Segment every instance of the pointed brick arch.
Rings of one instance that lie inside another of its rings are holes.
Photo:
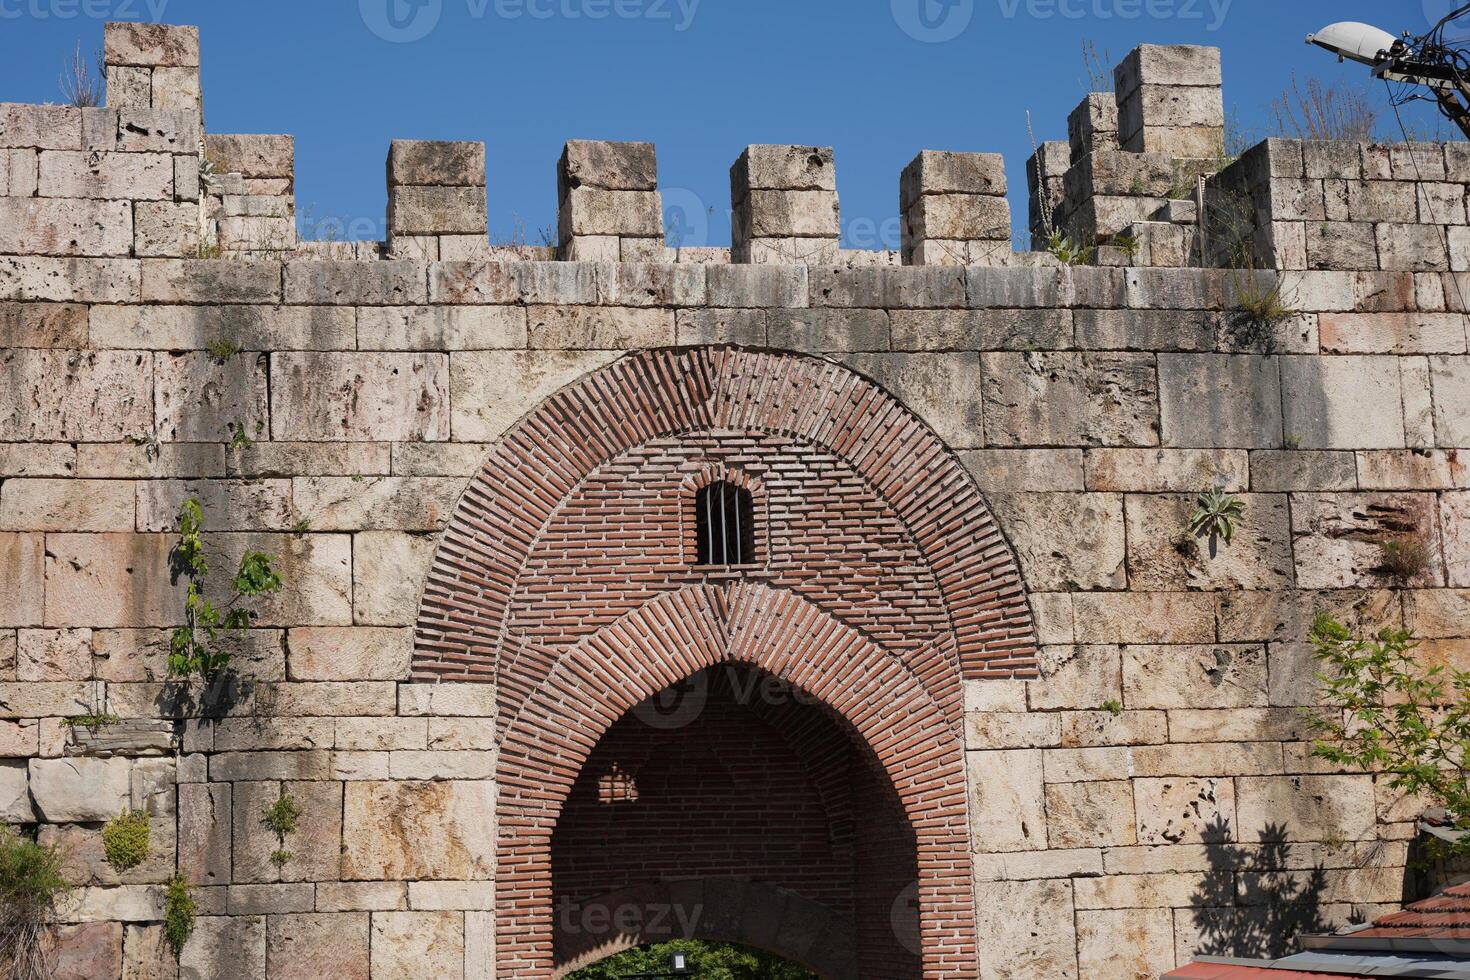
[[[549,398],[501,439],[459,502],[431,566],[417,621],[413,670],[416,680],[496,681],[497,661],[507,644],[507,616],[524,563],[543,528],[576,487],[598,467],[656,439],[692,432],[772,433],[787,435],[822,448],[851,465],[902,521],[937,582],[951,626],[954,654],[965,677],[1030,677],[1036,674],[1036,639],[1018,563],[968,473],[932,430],[880,387],[840,364],[809,356],[728,348],[640,351],[594,373]]]
[[[499,970],[512,977],[550,977],[554,970],[551,840],[561,808],[587,757],[612,724],[645,699],[702,670],[724,663],[749,664],[781,679],[824,705],[868,747],[894,790],[915,834],[922,958],[926,980],[967,980],[977,975],[975,919],[963,747],[938,704],[899,659],[796,595],[749,582],[691,588],[660,597],[566,652],[506,728],[497,765],[497,960]]]

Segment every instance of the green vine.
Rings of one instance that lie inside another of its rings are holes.
[[[180,576],[186,580],[185,624],[175,630],[172,636],[169,660],[169,674],[176,677],[200,676],[207,681],[212,680],[228,667],[231,654],[219,644],[221,635],[227,633],[242,635],[250,627],[254,613],[241,605],[248,600],[278,591],[283,585],[281,577],[272,567],[274,557],[253,551],[246,552],[232,581],[232,597],[224,609],[217,607],[203,595],[209,572],[202,530],[202,510],[198,499],[190,498],[182,504],[179,514],[180,537],[172,553]]]

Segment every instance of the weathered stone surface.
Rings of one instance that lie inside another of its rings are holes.
[[[92,630],[25,630],[18,631],[16,665],[17,679],[22,682],[35,681],[66,681],[89,680],[92,676]]]
[[[524,348],[527,341],[526,312],[518,307],[493,306],[479,307],[384,307],[364,307],[358,311],[358,347],[365,350],[491,350]]]
[[[282,531],[290,529],[293,524],[290,484],[283,480],[261,481],[192,481],[156,480],[139,484],[137,495],[137,525],[143,531],[177,531],[180,511],[184,502],[191,499],[199,502],[202,510],[202,526],[205,531]]]
[[[1040,656],[1042,680],[1027,683],[1027,695],[1031,710],[1080,709],[1098,709],[1109,701],[1122,701],[1120,651],[1116,646],[1058,646],[1043,648]]]
[[[266,919],[261,916],[232,915],[199,917],[196,921],[195,931],[179,959],[179,980],[210,980],[222,976],[238,977],[242,980],[264,980],[266,967]]]
[[[197,27],[180,26],[152,23],[115,22],[104,25],[104,56],[107,65],[130,65],[150,67],[177,66],[198,68],[200,51],[199,34]]]
[[[977,448],[983,445],[982,422],[981,380],[979,358],[972,354],[916,353],[912,354],[856,354],[843,358],[849,366],[870,378],[898,398],[936,431],[954,449]]]
[[[1007,950],[1006,956],[981,957],[980,974],[981,980],[1020,980],[1044,976],[1058,980],[1078,979],[1076,936],[1073,924],[1073,882],[1065,880],[1039,880],[1035,881],[999,881],[986,884],[987,901],[976,904],[979,943],[982,949]]]
[[[1264,706],[1267,702],[1267,661],[1264,647],[1216,646],[1130,646],[1123,649],[1123,685],[1125,705],[1130,708],[1191,708]]]
[[[985,435],[992,445],[1153,445],[1158,443],[1158,405],[1153,359],[1145,355],[1097,353],[1087,354],[1054,353],[1042,354],[989,353],[981,355],[985,396]]]
[[[0,529],[11,531],[129,531],[134,527],[133,485],[129,482],[76,480],[8,480],[0,490]]]
[[[1249,467],[1247,453],[1240,451],[1222,451],[1153,449],[1100,449],[1089,451],[1086,456],[1087,489],[1105,492],[1201,492],[1217,487],[1233,493],[1247,489]]]
[[[1046,786],[1046,809],[1049,846],[1053,848],[1070,848],[1132,845],[1136,840],[1131,782],[1125,780],[1052,784]]]
[[[1328,358],[1284,357],[1281,362],[1285,434],[1303,449],[1380,449],[1404,446],[1403,402],[1398,366],[1392,358],[1344,356]]]
[[[347,783],[343,830],[342,878],[349,880],[377,880],[403,878],[446,880],[474,880],[489,876],[494,852],[494,821],[486,818],[494,808],[494,791],[491,782],[445,782]]]
[[[1261,589],[1287,588],[1293,580],[1291,538],[1286,497],[1280,495],[1250,494],[1240,496],[1247,508],[1230,546],[1220,543],[1216,556],[1210,557],[1208,540],[1198,540],[1189,532],[1189,522],[1196,505],[1192,497],[1165,495],[1135,495],[1127,497],[1127,514],[1130,586],[1147,591]]]
[[[125,924],[123,940],[123,980],[177,980],[179,967],[164,937],[162,925],[151,925]]]
[[[528,343],[532,349],[559,350],[618,350],[671,345],[675,338],[675,322],[673,313],[665,309],[606,307],[581,307],[533,306],[527,312]]]
[[[0,303],[0,336],[5,337],[7,347],[80,349],[87,346],[89,325],[88,308],[74,304],[20,303]]]
[[[407,261],[349,262],[293,261],[284,265],[285,301],[294,304],[384,306],[422,304],[427,298],[426,266],[421,262]],[[432,192],[440,189],[421,189]]]
[[[0,581],[0,626],[10,627],[40,625],[43,615],[44,575],[44,535],[37,533],[26,534],[0,533],[0,566],[8,571]]]
[[[389,223],[393,233],[406,235],[483,234],[486,228],[486,192],[483,186],[435,187],[393,187],[390,197]]]
[[[1254,355],[1192,354],[1161,354],[1158,358],[1159,384],[1163,444],[1167,446],[1202,447],[1278,448],[1282,441],[1281,389],[1276,359]]]
[[[441,354],[394,354],[280,353],[271,355],[272,391],[271,431],[273,439],[343,441],[370,440],[445,440],[449,438],[449,358]]]
[[[50,977],[54,980],[120,980],[122,975],[123,927],[119,922],[94,922],[57,927],[52,934],[53,945]]]
[[[0,103],[0,147],[30,147],[46,149],[80,149],[82,144],[82,114],[78,109],[54,105],[34,105],[10,103]]]
[[[459,478],[351,477],[305,477],[292,481],[293,499],[297,512],[309,518],[312,529],[326,531],[371,530],[401,530],[426,531],[440,529],[448,519],[464,487],[464,480]]]
[[[417,980],[426,973],[449,980],[464,980],[464,915],[453,912],[384,912],[372,916],[371,956],[373,980]]]
[[[1079,491],[1083,489],[1083,453],[1079,450],[1015,450],[999,449],[966,451],[958,454],[983,492],[1038,492]]]
[[[193,886],[223,885],[231,882],[231,825],[232,783],[184,783],[179,786],[178,855],[179,870]]]
[[[364,532],[354,536],[353,589],[354,619],[360,624],[374,626],[406,626],[412,624],[416,616],[419,598],[437,542],[432,537],[392,532]]]
[[[1349,490],[1357,488],[1357,468],[1355,456],[1349,452],[1310,452],[1264,450],[1250,454],[1251,488],[1258,492],[1277,492],[1323,490]]]
[[[1076,642],[1090,644],[1209,643],[1215,639],[1215,602],[1208,595],[1183,593],[1135,593],[1098,593],[1078,594],[1073,597]]]
[[[247,178],[289,178],[293,176],[294,164],[294,137],[286,135],[247,134],[239,135],[209,133],[205,138],[205,154],[219,173],[238,173]]]
[[[1461,447],[1470,445],[1470,358],[1456,357],[1434,357],[1429,360],[1433,387],[1434,430],[1438,444],[1447,447]]]
[[[38,194],[43,197],[131,200],[172,200],[174,193],[174,173],[173,156],[165,153],[87,153],[72,151],[44,151],[40,154]]]
[[[142,864],[119,873],[107,860],[101,828],[71,824],[42,826],[38,839],[43,846],[56,846],[65,859],[64,874],[73,886],[164,883],[171,878],[174,870],[175,826],[171,816],[150,819],[149,850]]]
[[[29,792],[28,765],[24,759],[11,760],[0,760],[0,819],[9,824],[28,823],[37,820],[37,812]]]
[[[997,517],[1018,555],[1028,584],[1041,591],[1072,591],[1121,589],[1127,584],[1124,562],[1123,498],[1118,495],[1090,494],[1021,494],[992,494],[991,501]],[[1057,547],[1063,527],[1069,547]]]
[[[1330,836],[1350,841],[1362,840],[1374,834],[1376,815],[1372,776],[1304,776],[1241,778],[1236,781],[1238,826],[1237,833],[1242,840],[1253,840],[1269,827],[1277,828],[1289,840],[1322,840]]]
[[[1443,495],[1440,508],[1443,531],[1444,561],[1449,585],[1455,587],[1470,586],[1470,493],[1458,492]]]
[[[1047,846],[1047,826],[1042,779],[1042,752],[1037,750],[967,752],[971,805],[971,834],[980,850],[1000,852],[1027,850],[1044,850]]]
[[[106,348],[173,350],[206,348],[214,344],[235,345],[246,351],[350,348],[354,346],[354,311],[330,307],[286,307],[266,305],[168,306],[101,306],[93,310],[91,336],[94,346]]]
[[[304,914],[273,916],[268,920],[266,964],[269,977],[289,980],[319,980],[324,976],[340,977],[344,980],[369,980],[369,917],[367,913],[348,914]]]
[[[289,631],[288,669],[291,680],[401,680],[407,678],[412,650],[411,630],[364,627],[348,628],[304,628]]]
[[[0,299],[27,301],[136,303],[141,299],[140,265],[137,261],[121,259],[79,258],[66,259],[35,256],[0,257]]]
[[[118,441],[128,435],[144,434],[152,429],[152,383],[150,358],[143,354],[105,351],[91,352],[16,349],[0,352],[0,441],[59,440]]]
[[[276,261],[237,259],[227,260],[189,260],[153,259],[143,261],[141,297],[144,303],[253,304],[279,304],[282,300],[282,264]]]
[[[1184,778],[1146,778],[1132,781],[1138,817],[1138,839],[1140,844],[1151,845],[1217,843],[1220,827],[1235,827],[1235,801],[1234,782],[1227,778],[1188,779]]]
[[[104,822],[130,806],[131,797],[130,779],[131,763],[125,759],[72,759],[33,759],[29,762],[31,790],[37,811],[44,820],[55,823],[72,822]]]
[[[484,142],[395,140],[391,142],[388,163],[389,183],[397,185],[448,186],[484,186],[486,179],[486,148]]]
[[[1079,910],[1076,918],[1079,970],[1082,977],[1107,977],[1122,980],[1150,980],[1167,972],[1175,966],[1174,931],[1170,909]]]
[[[534,406],[559,389],[616,358],[619,354],[610,351],[544,352],[512,351],[485,351],[452,355],[452,426],[455,438],[486,442],[495,440]]]
[[[1361,493],[1357,494],[1300,494],[1293,496],[1292,531],[1298,585],[1304,588],[1343,588],[1394,584],[1397,580],[1383,545],[1413,540],[1426,550],[1424,566],[1407,577],[1420,587],[1442,584],[1439,557],[1442,553],[1434,497],[1428,494]]]

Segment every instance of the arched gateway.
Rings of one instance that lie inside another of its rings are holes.
[[[496,684],[498,748],[496,961],[503,976],[552,977],[589,958],[660,936],[644,914],[657,896],[703,920],[685,932],[761,945],[836,977],[974,978],[977,960],[962,722],[965,678],[1034,676],[1037,645],[1016,560],[966,471],[929,428],[878,386],[833,362],[786,353],[699,347],[632,354],[552,396],[503,437],[460,501],[433,563],[418,619],[413,676],[419,681],[481,681]],[[698,534],[725,534],[730,546],[700,547]],[[904,927],[904,906],[918,907],[917,929]]]

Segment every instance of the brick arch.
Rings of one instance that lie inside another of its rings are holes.
[[[654,439],[689,432],[729,431],[786,434],[822,447],[848,462],[901,518],[941,587],[960,671],[967,677],[1034,677],[1037,665],[1034,629],[1017,561],[968,473],[932,430],[875,383],[834,362],[797,354],[726,348],[648,350],[627,356],[551,396],[503,436],[457,505],[430,569],[416,625],[413,676],[418,680],[495,681],[498,659],[507,642],[507,615],[521,570],[542,528],[583,479],[600,465]]]
[[[916,837],[917,888],[924,976],[930,980],[976,977],[977,957],[963,744],[919,678],[896,657],[800,597],[755,583],[698,586],[662,595],[565,652],[507,726],[498,757],[497,962],[505,976],[550,977],[553,970],[553,910],[551,906],[551,840],[562,805],[592,750],[614,722],[647,698],[708,667],[731,662],[753,665],[808,694],[844,722],[871,752],[896,793]]]
[[[858,980],[855,958],[856,937],[851,923],[824,906],[786,889],[744,879],[710,878],[636,887],[605,895],[584,904],[591,909],[610,911],[600,918],[610,923],[610,931],[602,935],[584,933],[567,937],[570,952],[554,971],[557,979],[626,950],[676,939],[728,942],[769,952],[810,969],[826,980]],[[615,911],[620,908],[653,913],[632,916],[631,928],[618,928]],[[680,914],[692,908],[699,911],[681,922]]]

